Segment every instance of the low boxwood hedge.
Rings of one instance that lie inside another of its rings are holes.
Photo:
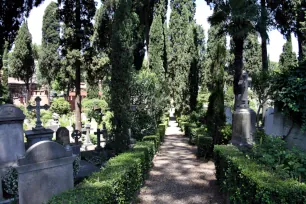
[[[119,155],[109,160],[105,167],[100,171],[93,174],[87,179],[85,180],[75,188],[55,196],[48,201],[49,204],[56,204],[60,203],[62,204],[73,203],[81,204],[104,203],[109,204],[126,203],[130,203],[141,186],[145,175],[150,167],[155,151],[155,145],[151,142],[137,142],[133,150]]]
[[[164,142],[165,135],[165,131],[167,126],[165,122],[165,124],[159,124],[158,131],[160,132],[158,133],[160,137],[160,141],[163,142]]]
[[[221,188],[229,197],[231,203],[242,203],[263,204],[267,203],[271,204],[292,203],[306,203],[306,184],[297,181],[292,179],[283,180],[276,172],[268,169],[263,165],[258,164],[255,160],[251,159],[241,152],[234,146],[216,145],[214,147],[216,171],[217,181]]]
[[[189,143],[193,145],[196,145],[198,140],[198,136],[201,135],[205,135],[207,130],[205,127],[197,127],[191,126],[190,128]]]
[[[203,135],[199,135],[198,137],[197,146],[197,154],[200,158],[201,157],[207,158],[210,154],[211,156],[211,151],[213,143],[213,138],[208,135],[207,134],[207,133]]]
[[[147,136],[143,137],[143,141],[153,141],[155,145],[156,150],[158,150],[160,145],[160,136],[158,135],[149,135],[151,136]]]

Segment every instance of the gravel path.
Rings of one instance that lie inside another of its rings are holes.
[[[206,162],[202,160],[198,160],[195,155],[196,151],[196,147],[188,144],[188,138],[185,138],[177,126],[176,121],[170,121],[170,127],[167,128],[165,141],[161,147],[160,151],[154,159],[154,166],[151,170],[148,178],[145,183],[144,187],[140,190],[140,194],[138,198],[138,203],[148,204],[152,203],[157,204],[185,204],[220,203],[224,203],[218,188],[215,182],[215,167],[213,162],[211,161]]]

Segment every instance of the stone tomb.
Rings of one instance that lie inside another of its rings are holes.
[[[70,144],[69,131],[68,129],[64,127],[60,127],[56,132],[56,141],[61,144],[65,146],[66,145]]]
[[[5,163],[10,162],[16,161],[18,157],[25,155],[24,134],[23,127],[23,123],[25,116],[21,110],[13,105],[7,104],[5,105],[0,105],[0,165]]]
[[[22,204],[39,204],[46,203],[52,196],[73,188],[74,184],[73,175],[73,164],[74,158],[72,155],[72,151],[67,150],[61,145],[55,142],[49,141],[41,141],[33,145],[27,150],[24,158],[18,160],[18,164],[16,168],[18,172],[18,181],[19,203]]]

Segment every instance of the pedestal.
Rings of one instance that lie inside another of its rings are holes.
[[[254,143],[254,134],[256,130],[256,113],[252,109],[246,108],[238,108],[233,114],[233,120],[232,127],[233,125],[232,133],[232,137],[231,144],[235,145],[236,146],[243,146],[248,147],[253,145]]]
[[[27,140],[28,148],[34,144],[41,141],[52,141],[54,131],[50,129],[48,129],[42,128],[44,129],[34,130],[36,129],[25,131],[25,133]]]

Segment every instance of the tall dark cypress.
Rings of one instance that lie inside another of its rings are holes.
[[[22,26],[21,26],[15,41],[15,46],[12,54],[12,58],[10,60],[10,69],[13,77],[17,78],[25,82],[26,88],[28,93],[27,96],[27,101],[29,100],[30,82],[35,70],[34,57],[33,51],[32,48],[32,37],[28,29],[28,26],[26,21]]]
[[[117,152],[121,152],[127,149],[129,143],[128,130],[130,127],[131,118],[130,113],[130,106],[131,102],[130,93],[130,89],[132,77],[132,71],[134,59],[133,58],[133,32],[137,24],[138,19],[132,9],[132,0],[120,0],[115,13],[112,27],[111,46],[112,51],[110,57],[111,67],[112,65],[111,74],[111,87],[110,85],[111,100],[110,107],[114,114],[113,123],[113,130]]]
[[[38,60],[40,72],[43,73],[42,77],[46,79],[46,80],[50,87],[52,81],[55,80],[60,68],[59,48],[60,44],[60,28],[58,8],[57,4],[55,2],[51,2],[47,7],[44,14],[43,18],[42,33],[42,39],[41,50],[39,54],[39,60]]]
[[[82,72],[81,67],[84,63],[85,60],[86,64],[91,59],[90,54],[90,38],[93,33],[93,26],[92,21],[95,14],[95,0],[58,0],[58,4],[60,9],[60,20],[64,23],[63,32],[63,36],[61,45],[62,47],[62,55],[66,60],[68,65],[74,72],[74,83],[76,96],[75,97],[75,103],[76,129],[81,131],[81,90],[80,86],[81,80],[81,76]]]

